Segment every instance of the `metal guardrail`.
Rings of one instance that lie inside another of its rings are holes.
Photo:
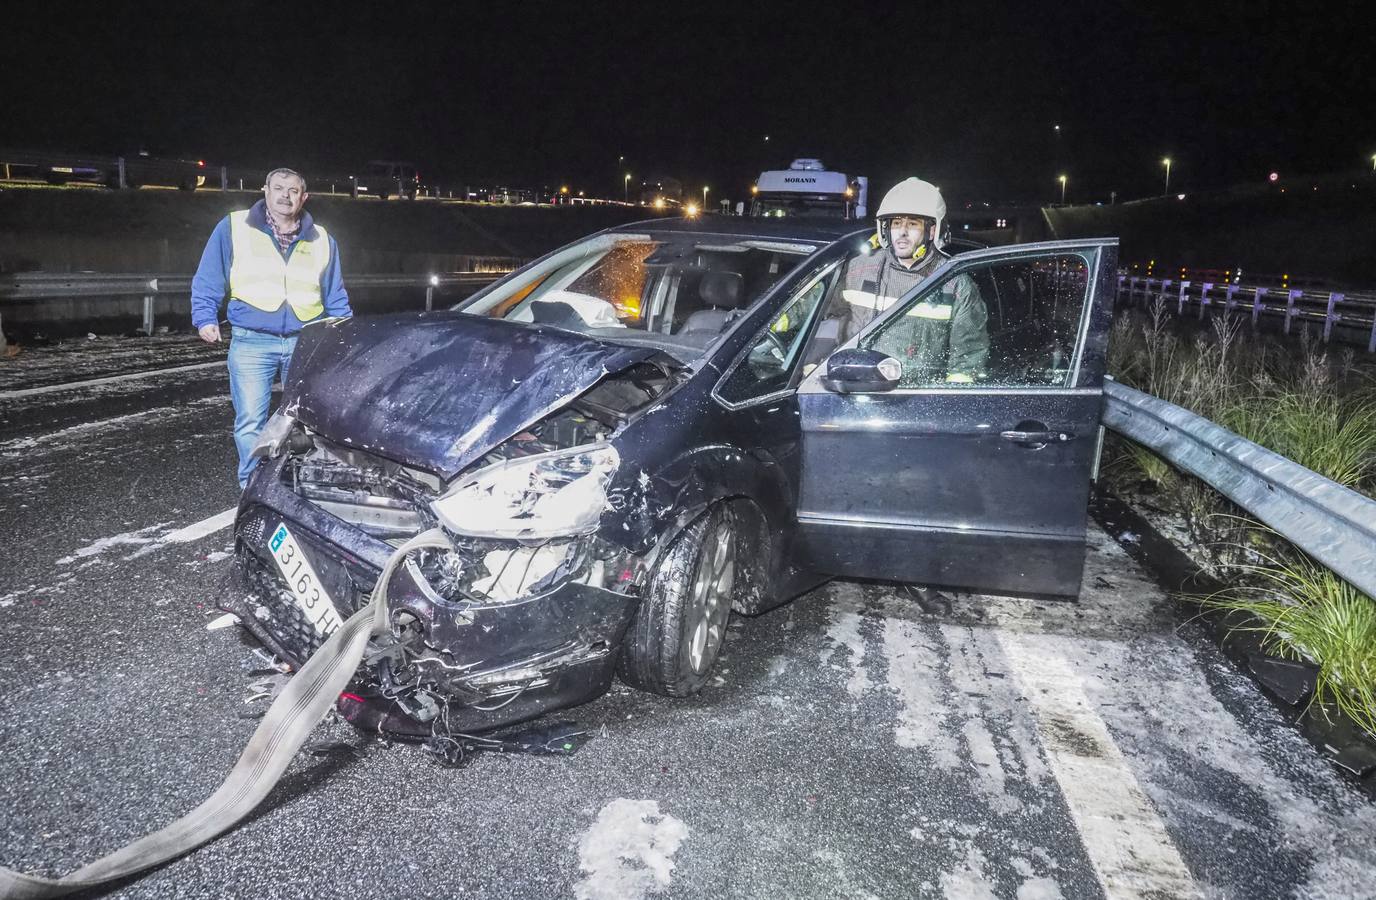
[[[1206,281],[1144,278],[1138,276],[1118,275],[1118,304],[1145,306],[1162,301],[1178,315],[1183,316],[1192,308],[1201,320],[1209,310],[1228,315],[1248,313],[1254,327],[1264,318],[1281,320],[1284,333],[1289,335],[1295,322],[1322,324],[1322,340],[1327,343],[1334,339],[1366,344],[1368,352],[1376,353],[1376,294],[1252,286]]]
[[[22,273],[0,276],[0,304],[9,301],[35,301],[81,297],[86,298],[143,296],[143,332],[152,335],[154,327],[154,305],[158,296],[190,294],[192,277],[184,274],[58,273]],[[504,275],[505,271],[488,272],[389,274],[363,274],[345,275],[345,286],[352,290],[387,288],[424,287],[426,294],[425,309],[432,310],[435,289],[447,287],[483,287]],[[521,261],[512,260],[513,267]]]
[[[1106,381],[1103,425],[1146,447],[1183,470],[1198,477],[1364,593],[1376,598],[1376,502],[1183,408],[1112,381]]]

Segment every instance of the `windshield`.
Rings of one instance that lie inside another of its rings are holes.
[[[685,349],[693,357],[727,329],[757,299],[815,249],[812,245],[775,242],[713,235],[675,234],[600,235],[575,245],[518,273],[459,307],[463,312],[521,322],[541,323],[615,340],[648,341]]]

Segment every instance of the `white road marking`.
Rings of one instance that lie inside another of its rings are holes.
[[[54,385],[0,392],[0,400],[9,400],[124,381],[161,375],[227,366],[227,361],[219,361],[144,371]]]
[[[660,812],[658,802],[653,800],[614,799],[604,806],[594,822],[578,841],[579,868],[586,875],[575,887],[575,896],[580,900],[638,900],[653,892],[657,893],[670,886],[673,857],[690,831],[686,824],[669,814]]]
[[[833,600],[827,607],[829,621],[827,636],[831,643],[821,651],[821,661],[840,669],[842,664],[836,661],[842,647],[849,651],[848,664],[852,672],[846,686],[851,696],[859,700],[871,689],[871,682],[864,664],[866,644],[860,629],[863,622],[862,613],[864,601],[863,593],[857,584],[840,582],[833,586]]]
[[[93,433],[124,426],[156,416],[166,416],[176,414],[182,411],[200,407],[220,405],[231,401],[227,395],[203,398],[176,406],[164,406],[71,426],[51,432],[0,442],[0,453],[19,453],[54,444],[61,445],[71,439],[84,437]]]
[[[85,559],[101,555],[112,549],[132,546],[143,548],[159,540],[156,532],[171,523],[159,522],[136,530],[103,537],[57,560],[55,564],[64,566]]]
[[[100,555],[115,548],[134,546],[139,549],[123,559],[128,560],[139,558],[170,544],[189,543],[224,529],[232,524],[238,508],[233,507],[192,524],[167,531],[159,531],[171,523],[166,522],[154,524],[135,531],[102,538],[58,560],[57,565],[68,565],[79,560]]]
[[[1083,682],[1047,636],[1003,632],[999,637],[1015,676],[1034,711],[1041,739],[1086,851],[1105,893],[1111,898],[1200,897],[1201,893],[1156,811],[1138,783],[1086,693]]]
[[[197,540],[208,535],[216,532],[232,524],[237,510],[237,505],[195,523],[165,534],[159,540],[164,543],[185,543]]]

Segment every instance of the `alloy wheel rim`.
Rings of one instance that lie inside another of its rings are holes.
[[[694,673],[700,675],[705,674],[721,645],[729,616],[735,572],[733,530],[720,524],[704,549],[692,589],[692,607],[693,617],[689,645],[689,661]]]

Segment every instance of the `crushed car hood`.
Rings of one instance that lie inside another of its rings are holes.
[[[293,357],[284,407],[306,426],[333,441],[438,474],[449,480],[502,442],[593,387],[600,379],[658,355],[653,349],[620,346],[552,328],[520,324],[447,312],[333,320],[305,328]]]

